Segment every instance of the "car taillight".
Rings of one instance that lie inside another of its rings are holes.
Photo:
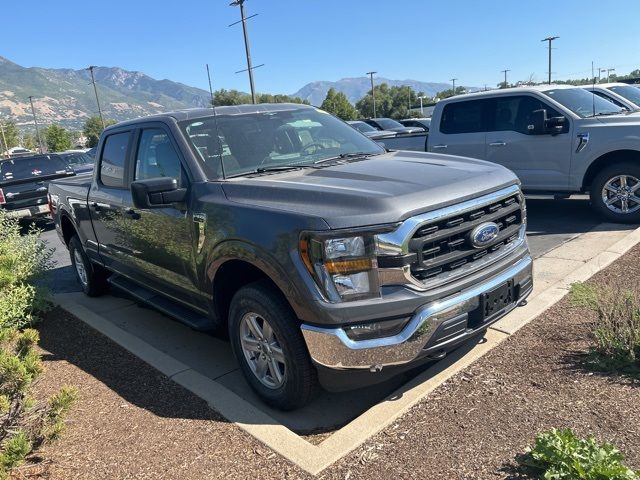
[[[6,204],[6,199],[3,191],[0,187],[0,205]]]

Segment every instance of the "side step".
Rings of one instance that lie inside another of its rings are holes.
[[[169,298],[165,297],[146,288],[120,275],[114,274],[109,277],[108,282],[113,286],[125,292],[133,297],[137,300],[150,306],[198,331],[213,331],[213,324],[209,318],[198,313]]]

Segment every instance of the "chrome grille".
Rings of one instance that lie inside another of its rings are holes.
[[[519,238],[520,229],[524,217],[520,194],[514,194],[501,200],[425,225],[419,227],[409,242],[409,252],[415,254],[415,261],[410,264],[411,276],[420,281],[425,281],[444,273],[453,271],[465,265],[471,264],[497,251]],[[476,248],[472,245],[469,237],[472,230],[486,222],[492,222],[498,225],[498,234],[494,240],[481,248]]]

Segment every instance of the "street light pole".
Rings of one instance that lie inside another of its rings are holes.
[[[249,78],[252,99],[252,103],[255,104],[257,103],[256,98],[255,88],[253,74],[253,69],[250,51],[250,47],[246,23],[247,18],[245,17],[244,8],[244,0],[235,0],[228,5],[233,6],[240,6],[241,20],[243,31],[244,40],[248,74]]]
[[[423,99],[427,97],[423,96],[420,96],[418,97],[420,100],[420,107],[421,115],[424,115],[423,106]]]
[[[607,83],[609,83],[610,77],[610,72],[615,71],[615,68],[608,68],[607,70],[606,68],[607,76]]]
[[[39,131],[39,129],[36,117],[35,110],[33,103],[33,96],[29,96],[28,98],[30,101],[32,112],[38,143],[40,154],[44,153],[43,152],[43,147]]]
[[[507,78],[507,73],[511,71],[507,69],[504,70],[500,71],[503,73],[504,73],[504,87],[502,88],[506,88],[508,87]]]
[[[453,78],[451,79],[452,83],[452,91],[454,96],[456,93],[456,89],[455,84],[456,80],[458,80],[457,78]]]
[[[552,41],[556,40],[557,39],[561,37],[557,36],[550,36],[540,41],[544,42],[547,41],[548,43],[548,83],[550,86],[551,82],[551,77],[552,73],[551,66],[552,65],[551,60]]]
[[[95,66],[91,66],[87,68],[90,72],[96,100],[98,111],[102,125],[104,131],[105,127],[106,128],[100,104],[94,75],[94,70]]]
[[[378,72],[372,71],[370,72],[365,73],[370,76],[371,87],[373,106],[373,118],[377,118],[376,113],[375,91],[374,86],[373,75],[377,73]]]

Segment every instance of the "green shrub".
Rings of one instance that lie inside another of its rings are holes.
[[[528,448],[525,454],[517,460],[522,465],[540,471],[545,479],[590,480],[640,480],[640,472],[635,472],[622,464],[624,458],[621,452],[610,443],[598,444],[592,436],[586,439],[578,438],[570,429],[560,430],[553,429],[537,435],[533,448]]]
[[[43,276],[52,265],[51,258],[52,252],[39,237],[39,231],[33,228],[23,234],[17,221],[9,218],[0,209],[0,479],[7,478],[11,469],[23,463],[27,455],[44,443],[58,438],[64,429],[64,419],[77,395],[76,389],[64,387],[45,402],[36,402],[32,395],[33,386],[43,372],[41,357],[36,348],[39,341],[39,332],[27,327],[33,324],[48,307],[48,292],[42,281]]]
[[[640,286],[634,282],[630,288],[621,289],[612,284],[596,284],[576,283],[571,287],[570,298],[573,305],[591,310],[596,313],[596,319],[592,326],[594,347],[589,358],[589,365],[597,369],[622,372],[636,375],[640,374]]]

